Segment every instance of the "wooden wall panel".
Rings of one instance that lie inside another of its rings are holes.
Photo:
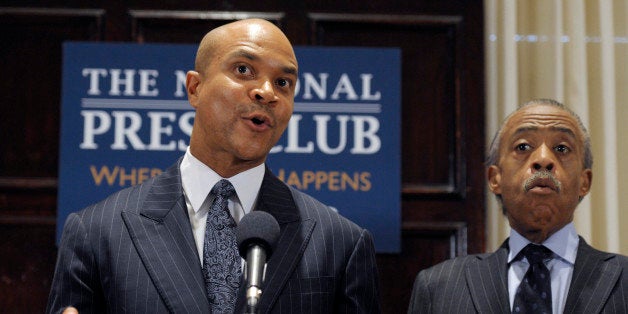
[[[44,313],[46,303],[50,288],[56,255],[56,248],[54,242],[54,226],[46,223],[34,223],[31,219],[28,223],[22,222],[17,222],[13,224],[2,223],[0,230],[0,255],[3,260],[0,264],[0,303],[3,313]]]
[[[4,73],[0,81],[0,132],[3,136],[0,151],[0,253],[2,259],[0,266],[0,306],[8,313],[43,313],[49,291],[56,254],[54,239],[55,227],[59,133],[62,43],[68,40],[101,40],[104,35],[104,11],[99,9],[17,8],[0,8],[0,73]]]
[[[403,129],[402,148],[402,169],[413,169],[402,173],[403,192],[410,194],[450,194],[454,197],[463,197],[465,176],[464,169],[465,158],[459,154],[464,139],[454,136],[462,133],[459,115],[461,111],[456,102],[460,98],[455,83],[460,74],[461,69],[456,67],[456,42],[461,33],[457,31],[462,18],[457,16],[377,15],[327,14],[309,14],[311,21],[311,43],[315,45],[336,46],[399,47],[402,52],[402,121]],[[425,153],[429,147],[429,154]]]
[[[3,75],[0,85],[2,123],[0,123],[0,133],[9,136],[10,141],[3,141],[0,150],[0,176],[14,176],[53,177],[57,176],[60,101],[62,42],[68,40],[99,40],[104,32],[102,28],[104,10],[80,10],[58,9],[0,8],[0,71]]]
[[[380,47],[399,47],[402,52],[402,190],[398,192],[402,200],[402,251],[397,254],[378,254],[384,313],[404,313],[407,307],[414,278],[418,271],[448,258],[484,251],[484,174],[482,162],[484,157],[483,34],[483,10],[481,1],[465,0],[444,1],[324,0],[285,1],[231,0],[200,3],[191,0],[161,1],[7,0],[4,5],[27,6],[20,8],[0,7],[0,69],[4,75],[0,79],[0,132],[10,139],[0,142],[0,242],[0,307],[11,312],[43,312],[56,257],[55,228],[61,75],[61,43],[66,40],[121,41],[147,43],[197,43],[208,30],[236,19],[255,17],[268,19],[280,26],[294,45]]]
[[[276,13],[258,12],[227,12],[205,11],[175,11],[153,10],[130,10],[129,13],[131,20],[132,41],[139,42],[156,42],[179,43],[188,43],[197,44],[209,30],[236,20],[251,18],[259,18],[268,20],[273,22],[281,28],[284,14],[280,12]]]

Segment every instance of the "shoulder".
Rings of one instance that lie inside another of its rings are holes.
[[[350,255],[355,250],[365,250],[374,254],[374,240],[370,232],[345,217],[335,209],[323,203],[311,196],[294,188],[289,187],[291,193],[302,222],[312,223],[314,225],[311,237],[311,242],[317,245],[328,243],[334,243],[333,248],[338,251],[337,253],[343,252]]]
[[[580,238],[580,242],[578,248],[578,253],[576,259],[576,263],[580,262],[584,262],[588,260],[599,260],[603,262],[612,264],[618,266],[622,268],[626,271],[628,271],[628,256],[622,255],[620,254],[602,251],[592,247],[582,238]]]
[[[455,287],[460,283],[465,281],[469,275],[473,276],[479,273],[503,271],[507,256],[507,247],[502,246],[497,251],[490,253],[477,254],[462,256],[447,260],[421,271],[416,275],[415,286],[429,286],[431,291],[452,287],[453,282]]]
[[[418,273],[417,280],[421,277],[421,281],[430,282],[448,281],[452,275],[464,272],[465,269],[490,255],[491,254],[478,254],[474,255],[471,255],[456,257],[439,263],[423,270]]]
[[[303,192],[292,187],[289,188],[295,203],[301,214],[302,219],[314,219],[319,223],[324,225],[337,226],[351,230],[360,232],[364,229],[343,216],[335,209],[323,203],[311,196]]]
[[[143,183],[125,188],[111,194],[105,198],[84,208],[75,214],[84,221],[95,222],[108,220],[110,221],[120,216],[120,212],[124,210],[139,213],[140,209],[154,187],[164,190],[181,191],[179,168],[178,170],[178,163],[169,168],[164,172],[143,182]]]
[[[329,214],[337,215],[336,211],[313,197],[293,187],[286,185],[288,188],[293,199],[299,210],[305,213],[309,218],[312,214],[316,214],[322,212]]]
[[[139,185],[128,187],[118,191],[97,202],[92,204],[76,213],[80,216],[86,216],[98,214],[102,214],[104,215],[111,214],[125,208],[136,208],[136,204],[140,203],[142,198],[146,196],[145,192],[149,190],[154,181],[154,177]]]

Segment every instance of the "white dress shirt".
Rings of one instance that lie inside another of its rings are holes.
[[[563,313],[565,306],[575,263],[579,239],[573,223],[569,223],[561,229],[552,235],[542,244],[553,252],[552,259],[548,260],[545,264],[550,273],[551,281],[552,303],[553,313]],[[509,241],[509,250],[508,261],[509,265],[508,272],[508,285],[510,306],[512,311],[512,309],[517,288],[528,270],[529,264],[525,257],[518,260],[514,260],[517,255],[530,241],[523,237],[513,229],[511,229]]]
[[[210,195],[210,191],[216,183],[222,179],[217,173],[192,155],[188,147],[180,166],[181,178],[189,217],[201,264],[203,263],[203,246],[207,215],[212,202],[215,197]],[[251,211],[256,202],[265,172],[265,164],[260,165],[229,178],[223,178],[230,181],[236,190],[236,195],[230,198],[228,202],[228,207],[234,220],[238,223],[244,215]]]

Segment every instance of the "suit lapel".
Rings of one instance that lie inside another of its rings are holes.
[[[600,313],[621,273],[621,267],[607,261],[615,257],[614,254],[599,251],[594,249],[586,243],[584,239],[580,237],[579,245],[571,283],[565,307],[565,313]]]
[[[131,209],[123,211],[123,218],[131,236],[132,240],[149,275],[170,311],[176,313],[181,312],[185,309],[208,313],[209,307],[199,259],[191,229],[181,184],[179,169],[180,162],[171,167],[163,174],[155,179],[147,195],[140,205],[139,215],[136,210]]]
[[[468,264],[466,271],[466,278],[468,287],[474,304],[478,313],[509,313],[510,309],[507,282],[507,264],[508,246],[506,240],[498,250],[492,254],[487,254],[475,256],[476,260]]]
[[[280,226],[280,236],[267,263],[267,267],[262,296],[259,305],[260,313],[269,311],[278,299],[281,292],[297,266],[309,241],[315,225],[313,220],[302,220],[289,188],[273,175],[267,167],[258,199],[258,203],[255,210],[261,210],[270,213],[278,222]],[[236,312],[241,312],[245,307],[245,284],[243,280],[236,305]]]

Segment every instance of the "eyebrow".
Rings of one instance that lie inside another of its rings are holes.
[[[230,57],[234,58],[241,57],[245,58],[252,61],[256,61],[260,60],[260,57],[244,50],[238,50],[230,54]],[[295,75],[296,77],[297,73],[297,69],[295,67],[291,66],[282,66],[282,71],[287,74]]]
[[[244,50],[238,50],[232,53],[231,53],[229,57],[242,57],[250,60],[253,61],[255,61],[261,59],[257,56]]]
[[[562,127],[550,126],[550,130],[564,133],[574,138],[576,138],[576,134],[570,128]],[[514,132],[513,136],[515,136],[525,132],[532,131],[536,131],[540,128],[534,126],[531,126],[527,127],[520,127]]]

